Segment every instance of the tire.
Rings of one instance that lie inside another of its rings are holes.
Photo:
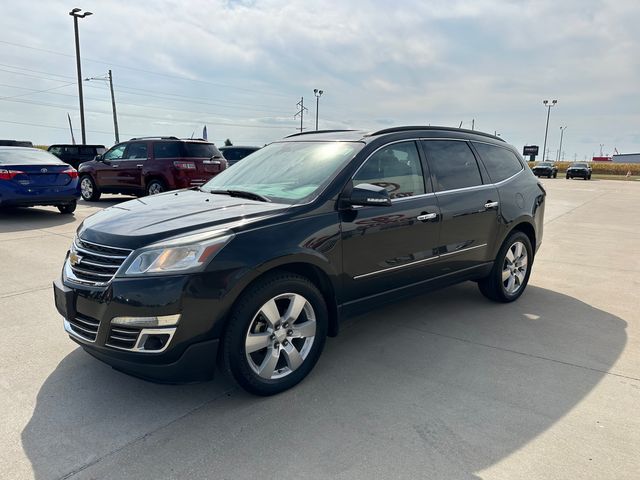
[[[101,193],[97,187],[92,177],[88,175],[85,175],[80,178],[80,187],[82,199],[86,201],[97,201],[100,199]]]
[[[328,310],[323,296],[314,284],[304,277],[293,273],[281,272],[265,276],[247,289],[240,297],[231,311],[227,328],[222,341],[222,367],[242,388],[251,393],[262,396],[274,395],[293,387],[308,375],[321,355],[326,339],[328,324]],[[285,328],[286,320],[284,316],[295,301],[300,314]]]
[[[569,179],[572,178],[568,175],[567,174],[566,179]]]
[[[556,171],[553,175],[554,180],[556,177],[557,179],[557,173]]]
[[[586,180],[591,180],[591,175],[588,175],[588,177],[586,177]]]
[[[160,180],[156,179],[154,179],[149,182],[146,188],[146,194],[149,195],[153,195],[165,192],[166,190],[165,184]]]
[[[77,202],[73,200],[73,202],[63,205],[56,206],[61,214],[71,214],[75,211],[77,206]]]
[[[505,303],[517,300],[522,294],[527,286],[533,262],[533,250],[528,236],[522,232],[514,231],[504,242],[497,256],[490,274],[478,282],[479,289],[484,296],[494,301]],[[515,256],[515,261],[509,260]]]

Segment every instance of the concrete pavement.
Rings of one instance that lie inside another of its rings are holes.
[[[0,412],[0,477],[9,479],[110,478],[354,478],[637,479],[640,466],[640,317],[638,299],[640,295],[640,182],[543,180],[548,195],[544,243],[536,259],[528,290],[519,301],[505,306],[487,302],[471,282],[395,304],[349,321],[338,338],[330,340],[315,370],[300,386],[268,399],[249,396],[223,378],[201,385],[169,386],[150,384],[114,371],[87,355],[66,337],[53,304],[50,283],[57,274],[76,227],[83,218],[115,200],[101,201],[98,207],[81,202],[74,220],[51,209],[34,209],[0,214],[0,258],[4,259],[0,281]]]

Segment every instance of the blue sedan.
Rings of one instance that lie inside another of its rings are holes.
[[[75,210],[77,201],[80,196],[78,173],[75,169],[48,152],[34,148],[10,147],[0,147],[0,207],[29,206],[47,205],[56,206],[61,213],[70,214]]]

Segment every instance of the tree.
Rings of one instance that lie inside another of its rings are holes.
[[[225,146],[231,146],[233,145],[230,139],[228,138],[227,138],[224,143]]]

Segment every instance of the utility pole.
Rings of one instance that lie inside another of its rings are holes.
[[[475,120],[473,117],[472,122],[472,126],[471,130],[473,131],[475,126]]]
[[[115,142],[119,144],[119,131],[117,117],[116,106],[113,85],[112,75],[112,71],[108,70],[107,76],[95,77],[85,78],[85,81],[98,80],[104,81],[108,81],[109,83],[111,97],[113,118],[115,137]]]
[[[604,156],[603,155],[603,150],[604,144],[599,144],[600,146],[600,157]]]
[[[84,110],[83,93],[82,82],[81,67],[80,52],[79,39],[78,18],[83,18],[93,14],[90,12],[85,12],[80,15],[81,8],[74,8],[69,13],[69,15],[74,17],[75,46],[76,52],[77,75],[79,95],[80,115],[82,139],[82,144],[86,144],[86,136],[85,125]]]
[[[301,100],[295,105],[301,109],[294,115],[294,119],[299,116],[300,116],[300,127],[299,129],[301,133],[303,130],[303,122],[304,112],[309,110],[304,106],[304,99],[305,98],[301,97]]]
[[[556,105],[558,101],[554,99],[550,102],[549,100],[543,100],[543,103],[545,107],[547,107],[548,111],[546,123],[545,134],[543,150],[543,155],[545,154],[547,141],[548,129],[549,122],[550,112],[551,107]]]
[[[323,93],[323,90],[314,89],[314,94],[316,98],[316,114],[315,129],[317,132],[318,128],[318,120],[319,104],[319,100]]]
[[[566,125],[560,127],[561,134],[560,145],[558,151],[558,156],[557,161],[561,161],[562,159],[562,148],[563,138],[563,134],[567,127]]]

